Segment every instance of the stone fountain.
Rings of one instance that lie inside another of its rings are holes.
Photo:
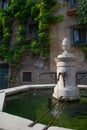
[[[79,89],[76,84],[76,75],[77,61],[77,57],[73,55],[75,54],[73,54],[69,53],[70,47],[71,46],[70,42],[68,38],[64,38],[63,42],[62,43],[62,47],[64,51],[61,55],[58,55],[55,59],[57,66],[57,83],[54,89],[53,97],[56,99],[61,100],[69,100],[67,101],[79,100],[80,98]]]

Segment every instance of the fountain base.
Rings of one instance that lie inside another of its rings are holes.
[[[54,89],[53,97],[58,100],[63,101],[70,101],[79,100],[80,98],[79,89],[76,87],[71,86],[71,88],[66,88],[68,87],[64,88],[60,88],[60,86],[58,89],[57,85]]]

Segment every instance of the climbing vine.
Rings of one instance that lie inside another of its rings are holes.
[[[63,16],[60,15],[56,16],[53,15],[53,11],[58,4],[60,8],[60,4],[55,0],[51,0],[51,3],[50,0],[7,0],[9,4],[9,5],[8,9],[4,10],[5,9],[0,9],[0,25],[3,31],[3,38],[1,43],[0,44],[0,56],[3,57],[4,61],[9,63],[13,69],[12,75],[15,71],[15,75],[21,68],[21,63],[25,55],[39,55],[42,53],[44,59],[47,59],[47,57],[49,50],[50,43],[49,42],[50,38],[49,33],[50,28],[50,24],[54,24],[63,21]],[[28,21],[30,18],[32,22],[36,22],[38,26],[38,39],[32,38],[32,36],[30,40],[27,40],[27,29]],[[15,20],[17,22],[19,26],[18,27],[17,37],[14,42],[15,43],[12,43],[13,29],[13,24]],[[13,74],[13,76],[11,75],[12,79],[14,76]]]
[[[78,3],[78,20],[79,24],[87,24],[87,0],[79,0]]]
[[[87,0],[79,0],[78,3],[78,13],[77,11],[78,15],[78,23],[80,24],[87,25]],[[83,51],[84,51],[86,57],[87,59],[87,47],[84,47]]]

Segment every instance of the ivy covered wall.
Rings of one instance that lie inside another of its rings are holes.
[[[87,24],[87,0],[78,0],[78,20],[79,24]]]
[[[87,0],[78,0],[78,9],[77,13],[78,23],[83,25],[87,26]],[[85,54],[87,60],[87,47],[84,47],[83,50]]]
[[[56,8],[57,10],[61,7],[61,3],[60,5],[57,0],[51,0],[51,3],[50,0],[7,0],[7,1],[9,5],[7,9],[0,9],[0,25],[3,31],[3,36],[2,40],[0,44],[0,55],[4,60],[6,62],[10,64],[12,72],[10,79],[11,80],[13,80],[14,79],[16,75],[22,67],[22,64],[21,64],[24,57],[24,56],[29,55],[33,55],[33,56],[42,54],[44,60],[46,60],[48,57],[50,42],[50,35],[49,37],[50,26],[51,24],[55,24],[60,22],[63,21],[63,16],[61,15],[55,16],[54,17],[53,12]],[[38,39],[37,39],[32,36],[30,37],[32,38],[28,39],[27,34],[27,26],[29,23],[29,22],[37,24],[38,30]],[[14,33],[12,26],[14,22],[15,21],[19,24],[17,34],[17,36],[14,42],[15,43],[12,43],[13,31]]]

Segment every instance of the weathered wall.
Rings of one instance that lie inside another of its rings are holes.
[[[70,31],[70,26],[75,25],[73,24],[77,24],[76,18],[75,16],[71,17],[67,15],[68,8],[68,4],[66,2],[65,5],[59,10],[55,12],[54,11],[54,15],[61,14],[64,16],[64,21],[58,24],[56,24],[52,26],[51,25],[51,29],[50,34],[52,38],[51,42],[50,53],[50,65],[49,62],[44,63],[42,59],[40,58],[42,57],[35,59],[34,59],[31,57],[30,56],[26,57],[24,61],[23,62],[24,67],[23,68],[20,72],[17,77],[17,83],[16,81],[15,86],[17,85],[24,84],[30,84],[47,83],[55,83],[55,75],[51,75],[49,74],[45,75],[41,75],[40,79],[38,81],[38,77],[41,73],[51,71],[56,71],[56,64],[54,60],[55,57],[63,52],[61,46],[61,44],[64,38],[67,37],[71,40]],[[78,71],[82,70],[84,70],[82,71],[87,70],[87,63],[85,61],[84,54],[81,47],[77,47],[73,46],[71,48],[71,52],[73,52],[78,58],[78,65],[77,67]],[[22,78],[23,76],[23,72],[31,72],[32,74],[32,81],[30,82],[23,82]],[[18,26],[16,22],[13,26],[14,31],[12,41],[14,41],[17,36],[17,30]],[[61,3],[65,2],[63,1],[65,0],[60,0]]]
[[[24,84],[41,84],[45,83],[43,84],[55,83],[55,80],[53,75],[45,74],[40,74],[42,73],[51,71],[49,69],[49,63],[47,62],[43,63],[45,62],[41,59],[37,58],[38,59],[33,59],[33,58],[29,56],[24,58],[26,59],[23,61],[23,67],[21,71],[19,73],[17,79],[17,83],[14,85],[18,85],[19,83],[19,85]],[[23,83],[23,72],[31,72],[31,81],[30,82],[26,82],[24,81]]]
[[[55,80],[54,75],[46,74],[41,75],[39,79],[39,75],[44,72],[48,72],[50,71],[49,62],[48,60],[48,62],[44,62],[41,56],[39,57],[25,56],[23,62],[22,61],[23,67],[19,73],[18,74],[16,80],[15,84],[14,82],[12,86],[15,86],[25,84],[36,84],[40,83],[38,84],[45,83],[55,83]],[[13,35],[11,43],[11,46],[15,44],[14,43],[17,37],[17,33],[19,25],[16,21],[15,21],[13,25]],[[31,80],[32,81],[28,82],[23,81],[23,72],[31,72]]]
[[[69,38],[72,43],[72,41],[70,33],[70,26],[77,24],[77,21],[76,16],[73,16],[71,17],[67,15],[67,12],[69,8],[68,5],[67,1],[64,7],[63,5],[63,9],[62,7],[57,13],[56,11],[55,15],[60,14],[62,14],[64,17],[64,21],[51,27],[51,29],[50,34],[52,38],[51,42],[50,53],[50,68],[52,71],[56,71],[56,64],[54,60],[55,57],[63,52],[61,46],[61,44],[64,38],[67,37]],[[87,70],[87,62],[86,62],[84,54],[82,50],[84,48],[80,47],[71,46],[71,52],[73,52],[78,58],[77,72],[78,71],[83,71]],[[65,0],[60,0],[61,3],[65,2],[63,1]],[[86,79],[87,81],[87,76]]]

